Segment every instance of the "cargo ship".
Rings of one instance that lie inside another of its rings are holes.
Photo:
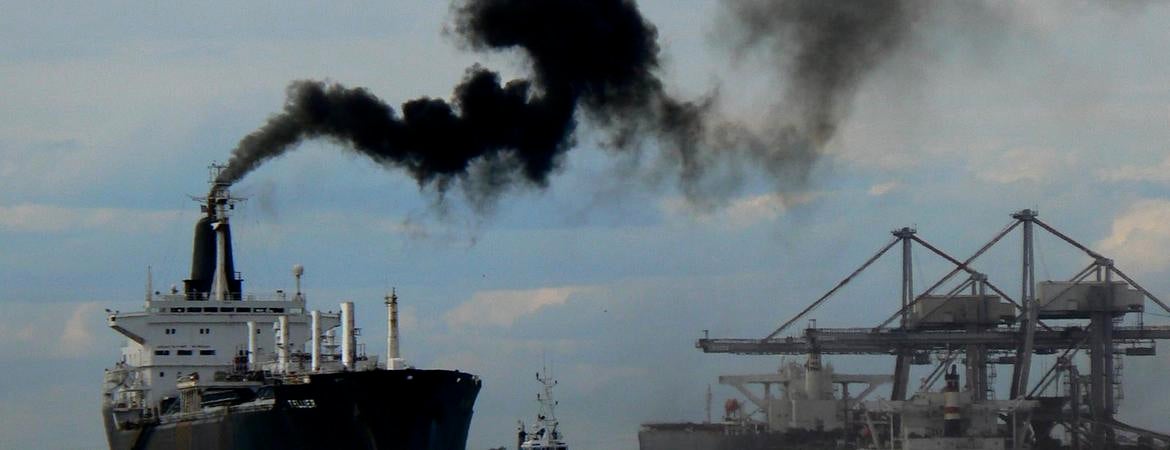
[[[708,388],[707,420],[703,422],[643,423],[638,433],[639,450],[805,450],[843,448],[856,448],[848,444],[860,433],[865,431],[867,424],[857,407],[874,391],[892,381],[892,376],[883,374],[838,374],[831,364],[823,364],[820,354],[809,354],[803,364],[789,360],[782,363],[777,371],[769,373],[724,375],[719,377],[719,383],[734,388],[748,400],[729,398],[723,404],[723,417],[717,421],[711,421],[711,394]]]
[[[388,316],[387,358],[383,363],[357,343],[353,302],[341,302],[339,312],[310,310],[300,284],[304,269],[298,264],[293,269],[296,286],[291,294],[280,289],[268,294],[243,294],[243,279],[235,272],[228,215],[239,199],[231,196],[228,186],[214,182],[220,166],[212,165],[212,187],[207,197],[198,197],[203,215],[196,224],[190,278],[164,292],[154,291],[149,273],[143,310],[107,313],[107,326],[127,338],[119,360],[104,373],[102,412],[109,447],[113,450],[180,449],[368,449],[465,450],[474,403],[482,384],[477,376],[455,370],[420,369],[409,366],[399,354],[396,292],[385,297]]]

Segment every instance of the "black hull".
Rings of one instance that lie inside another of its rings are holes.
[[[356,372],[312,375],[310,383],[276,386],[272,408],[260,410],[247,406],[211,409],[200,417],[139,427],[118,429],[109,410],[103,411],[111,450],[186,449],[390,449],[417,450],[464,450],[475,401],[481,382],[474,376],[456,371],[410,370]]]

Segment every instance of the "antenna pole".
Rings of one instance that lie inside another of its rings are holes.
[[[402,368],[403,362],[400,354],[399,341],[398,299],[396,292],[396,288],[392,288],[392,292],[385,297],[385,303],[387,307],[388,334],[387,335],[387,368],[392,370]]]
[[[148,305],[153,299],[153,285],[152,268],[148,264],[147,271],[147,276],[146,287],[145,300]]]

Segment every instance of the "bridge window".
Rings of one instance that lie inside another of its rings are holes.
[[[236,308],[237,312],[244,313],[252,312],[250,307],[238,307],[240,308]]]
[[[202,356],[211,356],[216,354],[216,350],[200,350],[199,354]]]
[[[187,307],[187,312],[192,313],[202,312],[202,308],[200,307],[189,307],[188,309]]]
[[[236,309],[229,307],[222,307],[224,308],[219,308],[219,311],[222,312],[228,313],[236,311],[234,310]]]
[[[170,351],[168,350],[155,350],[154,353],[157,356],[166,356],[170,355]]]
[[[219,310],[219,308],[215,307],[208,307],[204,308],[205,313],[206,312],[218,312]]]
[[[182,356],[188,356],[192,355],[192,351],[190,350],[178,350],[177,353],[177,355]]]

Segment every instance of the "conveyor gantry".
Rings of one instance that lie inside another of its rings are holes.
[[[812,328],[804,330],[804,336],[764,339],[699,339],[695,346],[706,353],[723,353],[753,355],[801,355],[815,352],[825,354],[847,354],[896,355],[900,350],[933,351],[959,350],[970,344],[984,345],[991,351],[1015,351],[1023,340],[1022,332],[1016,330],[954,331],[910,331],[894,329],[875,331],[871,328],[841,329]],[[1090,331],[1075,326],[1036,330],[1035,334],[1034,351],[1041,354],[1049,354],[1072,348],[1088,349]],[[1147,326],[1143,327],[1114,327],[1113,340],[1114,344],[1147,345],[1153,340],[1170,339],[1170,326]]]
[[[938,353],[965,353],[974,395],[984,396],[988,381],[987,364],[1001,363],[1014,364],[1009,399],[1019,400],[1030,398],[1052,382],[1055,371],[1051,368],[1034,386],[1028,380],[1034,354],[1059,354],[1065,360],[1086,349],[1091,363],[1088,403],[1092,422],[1091,441],[1096,448],[1104,448],[1113,430],[1103,424],[1111,423],[1116,409],[1112,388],[1117,384],[1113,353],[1126,344],[1125,355],[1153,356],[1155,340],[1170,339],[1170,326],[1120,326],[1120,319],[1129,313],[1143,313],[1146,299],[1170,314],[1170,308],[1104,257],[1040,220],[1035,210],[1023,210],[1012,214],[1013,221],[964,261],[956,259],[919,237],[915,228],[901,228],[892,232],[894,238],[835,286],[762,339],[726,339],[703,337],[695,345],[706,353],[764,355],[827,354],[892,355],[896,360],[891,400],[906,399],[910,365],[915,357]],[[901,309],[873,328],[808,328],[798,335],[783,337],[781,333],[816,309],[900,242],[903,251]],[[1034,273],[1034,234],[1036,226],[1084,253],[1093,261],[1066,282],[1037,282]],[[975,261],[1015,229],[1023,230],[1019,296],[1015,299],[973,267]],[[914,294],[910,245],[916,243],[952,264],[954,269],[920,293]],[[1078,326],[1049,326],[1044,320],[1087,319]],[[969,278],[956,284],[952,279],[963,272]],[[1019,447],[1025,438],[1019,433],[1013,440]],[[944,294],[935,293],[945,285],[953,287]],[[1002,302],[1013,305],[1017,314],[1012,318],[1012,310]],[[999,358],[987,358],[989,353],[1000,354]],[[1012,426],[1018,433],[1026,427]]]

